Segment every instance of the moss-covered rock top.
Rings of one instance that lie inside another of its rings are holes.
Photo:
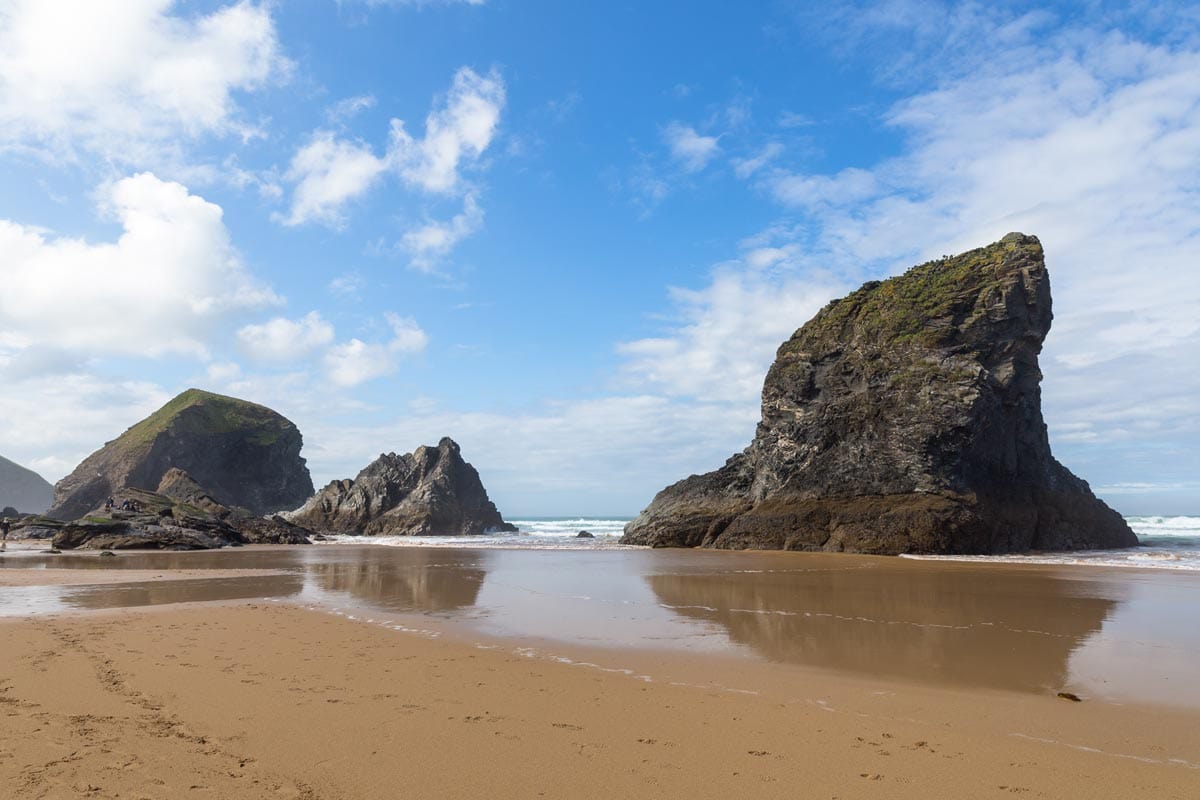
[[[972,313],[1012,281],[1016,272],[1043,263],[1042,246],[1037,237],[1011,232],[996,243],[954,256],[947,256],[915,266],[901,275],[882,281],[870,281],[846,297],[831,302],[785,344],[782,351],[803,349],[818,340],[845,343],[868,341],[879,344],[904,344],[913,342],[932,348],[948,344],[947,339],[963,321],[959,316]]]
[[[170,428],[191,434],[223,434],[238,430],[252,430],[251,443],[262,445],[272,445],[283,430],[293,427],[285,418],[269,408],[247,401],[194,388],[190,388],[178,395],[148,417],[127,430],[116,442],[131,450],[148,449],[156,437]]]

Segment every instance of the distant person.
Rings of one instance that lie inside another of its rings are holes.
[[[11,523],[9,518],[5,517],[0,522],[0,550],[6,550],[7,539],[10,531]]]
[[[114,505],[114,499],[110,496],[105,502],[104,508],[106,512],[111,511]]]

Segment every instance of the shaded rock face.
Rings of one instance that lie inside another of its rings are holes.
[[[829,304],[780,347],[762,391],[762,418],[752,444],[717,471],[688,478],[663,490],[625,530],[622,543],[664,546],[847,551],[873,553],[996,553],[1134,546],[1138,541],[1121,517],[1094,496],[1087,485],[1053,459],[1041,411],[1038,355],[1052,320],[1050,290],[1041,244],[1034,236],[1010,234],[991,246],[921,265],[894,279],[868,283],[847,297]]]
[[[294,522],[317,531],[350,534],[377,535],[477,535],[487,532],[516,531],[515,527],[505,522],[487,494],[476,470],[462,459],[458,444],[444,437],[436,447],[421,446],[411,454],[384,454],[365,468],[352,480],[333,481],[300,508],[286,516]]]
[[[128,487],[153,491],[171,468],[186,470],[220,505],[244,507],[256,515],[297,506],[313,494],[313,486],[304,459],[299,455],[303,439],[294,424],[269,408],[191,388],[84,460],[73,472],[54,487],[54,503],[48,515],[62,519],[75,519],[99,505],[115,491]]]
[[[0,456],[0,506],[11,507],[19,512],[39,514],[44,512],[50,507],[53,496],[53,486],[35,472]]]

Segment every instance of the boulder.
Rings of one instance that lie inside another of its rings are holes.
[[[352,480],[333,481],[295,512],[285,515],[290,521],[320,532],[369,535],[477,535],[489,532],[516,531],[515,527],[505,522],[486,492],[476,470],[462,459],[459,446],[450,438],[443,438],[436,447],[422,446],[410,454],[385,453],[365,468]]]
[[[1039,354],[1052,319],[1050,284],[1039,239],[1013,232],[990,246],[923,264],[887,281],[871,281],[847,297],[830,303],[780,347],[762,390],[762,417],[751,445],[716,471],[687,478],[661,491],[646,510],[626,526],[622,542],[637,545],[904,553],[989,553],[1127,547],[1138,541],[1122,518],[1052,457],[1041,410]]]
[[[172,470],[160,484],[161,493],[129,488],[120,490],[113,495],[114,505],[110,510],[101,505],[73,523],[58,523],[53,535],[53,546],[63,549],[167,549],[176,550],[207,549],[248,544],[308,544],[313,533],[277,516],[261,517],[241,508],[228,508],[217,503],[183,470]],[[137,511],[121,510],[126,501],[136,505]]]
[[[154,491],[172,467],[184,470],[218,505],[243,507],[257,515],[297,506],[314,493],[311,478],[300,452],[303,438],[293,423],[270,409],[249,402],[190,388],[84,460],[77,468],[54,487],[54,503],[48,515],[65,520],[76,519],[105,502],[105,498],[126,487]]]

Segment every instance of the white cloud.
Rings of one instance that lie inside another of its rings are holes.
[[[334,124],[344,123],[362,111],[374,107],[378,100],[372,95],[358,95],[345,98],[335,103],[326,110],[326,116],[329,121]]]
[[[505,102],[505,88],[503,80],[495,69],[482,77],[468,67],[462,67],[456,73],[443,108],[431,112],[426,118],[424,138],[418,140],[409,135],[402,121],[393,119],[388,158],[399,170],[404,180],[426,191],[438,193],[452,193],[461,186],[460,167],[478,160],[487,149],[495,134]]]
[[[479,229],[483,222],[483,212],[476,203],[474,195],[469,194],[465,197],[463,211],[447,222],[431,221],[420,227],[406,233],[401,240],[401,247],[410,253],[412,266],[423,271],[432,271],[438,259],[448,254],[459,242]]]
[[[23,148],[54,157],[71,157],[82,147],[124,164],[156,158],[161,151],[177,149],[179,139],[208,134],[252,135],[254,126],[244,120],[233,95],[240,91],[252,91],[287,75],[291,64],[282,56],[268,4],[241,2],[188,18],[171,13],[175,4],[167,0],[126,0],[115,4],[82,0],[10,0],[0,12],[0,148]]]
[[[235,362],[215,362],[207,366],[206,373],[206,377],[210,383],[219,384],[226,384],[240,377],[242,373],[240,365]]]
[[[753,409],[730,409],[726,404],[683,404],[658,396],[636,394],[548,404],[524,413],[476,412],[415,406],[396,416],[362,422],[367,415],[359,412],[351,424],[331,424],[327,415],[303,421],[307,456],[317,482],[352,476],[383,450],[407,451],[449,435],[462,446],[464,457],[479,470],[491,497],[508,519],[528,513],[625,514],[641,509],[659,488],[699,468],[714,469],[752,436],[757,415]]]
[[[844,287],[829,281],[763,275],[738,264],[719,267],[710,285],[701,290],[671,289],[671,298],[678,312],[678,322],[663,336],[622,343],[617,350],[628,359],[624,367],[627,377],[664,394],[753,407],[768,368],[779,345]]]
[[[387,161],[376,157],[369,146],[364,143],[340,139],[328,131],[316,131],[308,144],[299,149],[293,158],[285,178],[295,184],[291,208],[287,216],[277,215],[277,219],[287,226],[294,226],[314,221],[337,227],[344,224],[343,208],[345,204],[363,194],[372,186],[387,167]]]
[[[789,205],[809,207],[831,204],[842,206],[871,198],[879,194],[880,190],[877,177],[870,171],[854,168],[848,168],[832,176],[783,174],[773,177],[769,182],[772,191],[776,198]]]
[[[358,294],[365,285],[365,281],[361,273],[352,270],[335,277],[329,282],[328,286],[329,290],[335,294],[345,296],[354,296]]]
[[[460,170],[466,165],[477,163],[494,137],[505,100],[504,82],[495,70],[483,77],[465,66],[457,71],[443,107],[432,111],[427,118],[424,138],[417,140],[408,134],[402,121],[393,118],[387,153],[378,157],[367,143],[341,138],[331,131],[317,130],[308,144],[297,151],[284,178],[295,184],[290,213],[274,217],[288,227],[316,221],[336,228],[345,224],[344,206],[367,192],[386,171],[395,171],[404,182],[421,190],[438,194],[457,194],[465,185]],[[437,252],[437,238],[457,240],[470,233],[481,217],[473,192],[468,188],[464,213],[447,224],[432,224],[414,233],[402,243],[409,250],[428,244],[424,252]]]
[[[747,158],[733,160],[736,176],[743,179],[748,178],[779,156],[783,151],[783,146],[777,142],[771,142],[766,145],[754,156]]]
[[[331,381],[340,387],[351,387],[394,373],[398,368],[401,357],[423,351],[427,345],[429,337],[413,319],[389,313],[384,316],[392,332],[392,337],[387,343],[368,343],[356,338],[329,348],[324,357],[324,365]]]
[[[334,327],[322,318],[319,312],[313,311],[298,320],[290,320],[279,316],[265,323],[248,325],[240,329],[237,334],[243,348],[250,357],[259,361],[282,363],[301,359],[317,349],[332,342],[334,335]]]
[[[0,219],[0,282],[0,324],[8,335],[8,353],[22,349],[22,342],[87,354],[161,355],[174,352],[205,358],[210,336],[227,314],[280,303],[279,297],[251,277],[231,243],[218,206],[188,192],[185,187],[144,172],[107,186],[100,191],[102,205],[119,221],[124,231],[115,242],[91,243],[80,239],[56,238],[39,229]]]
[[[687,172],[697,172],[704,169],[717,154],[719,146],[717,137],[699,135],[694,128],[677,122],[672,122],[663,130],[663,138],[668,146],[672,158],[679,163]]]
[[[104,375],[71,374],[31,377],[16,384],[9,382],[0,394],[0,439],[4,444],[4,455],[35,470],[53,482],[70,472],[86,456],[165,403],[172,396],[154,383]]]

